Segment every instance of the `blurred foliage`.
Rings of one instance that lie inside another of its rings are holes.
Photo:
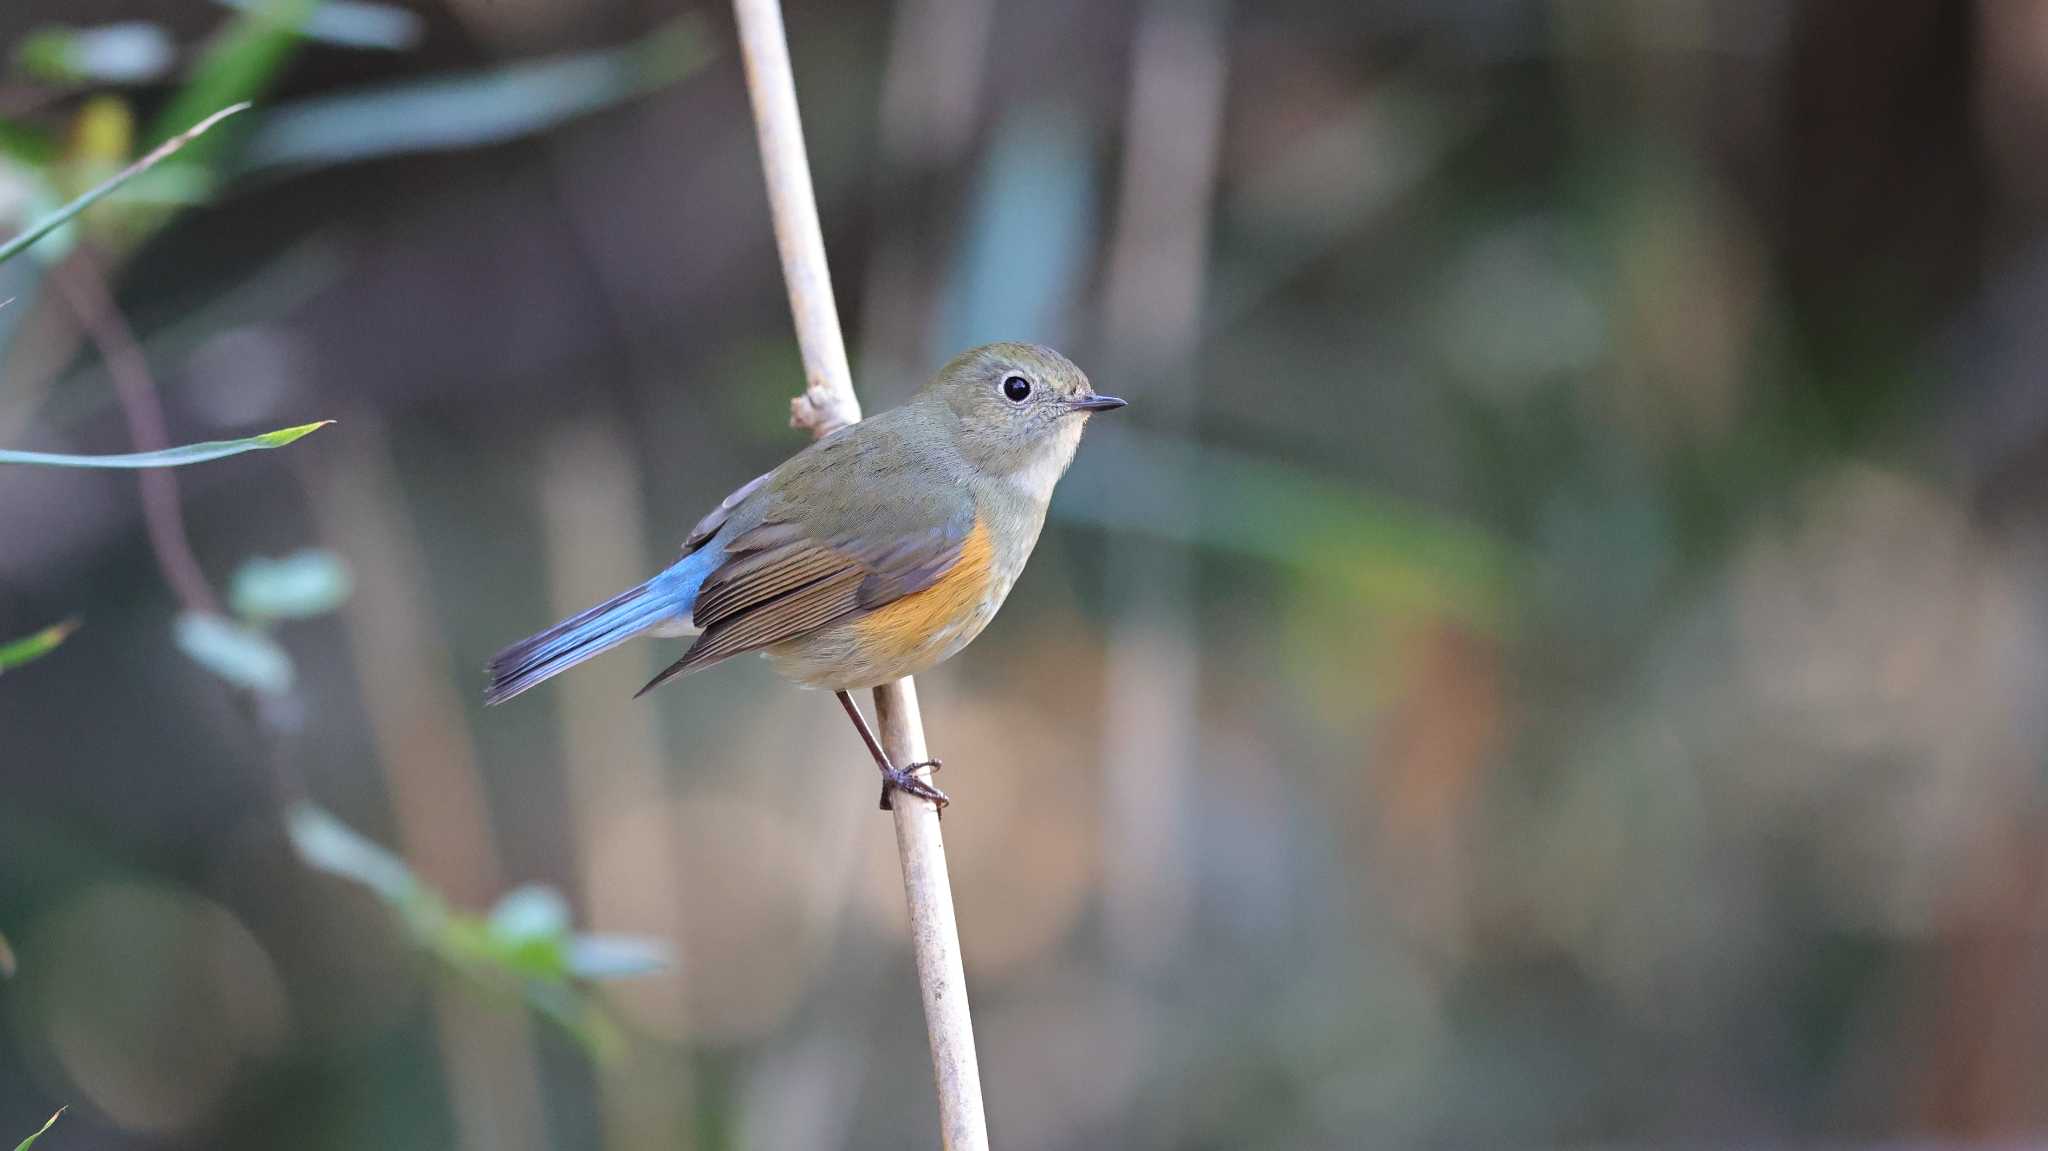
[[[330,551],[311,549],[273,560],[259,557],[249,560],[235,573],[231,583],[229,601],[237,615],[253,620],[304,619],[337,609],[351,593],[351,579],[344,562]]]
[[[0,672],[14,669],[47,655],[76,630],[79,625],[75,620],[53,625],[26,637],[0,643]]]
[[[266,696],[282,696],[292,691],[296,677],[292,660],[283,647],[257,626],[205,612],[187,611],[177,616],[174,633],[178,648],[189,658],[230,685]]]
[[[2048,309],[2040,14],[2032,4],[1136,3],[790,3],[789,28],[833,268],[871,410],[899,401],[958,345],[998,335],[1056,342],[1132,408],[1093,423],[1027,574],[984,639],[920,685],[956,801],[946,823],[989,1098],[1006,1145],[1055,1148],[2015,1144],[2048,1132],[2039,995],[2048,832],[2041,317]],[[0,819],[0,919],[25,959],[0,1008],[0,1088],[21,1116],[76,1099],[66,1132],[110,1146],[903,1147],[930,1141],[924,1040],[902,955],[901,885],[842,717],[745,663],[631,705],[654,654],[620,651],[510,708],[481,711],[478,666],[500,644],[646,576],[714,500],[796,448],[783,417],[799,379],[737,62],[721,10],[450,0],[159,5],[16,0],[0,16],[0,236],[35,227],[214,110],[256,104],[0,265],[0,439],[120,444],[116,396],[49,275],[83,253],[117,284],[182,442],[338,414],[347,424],[296,449],[178,473],[197,566],[226,575],[224,614],[172,614],[123,477],[0,468],[0,632],[87,613],[60,658],[0,679],[8,803]],[[1212,38],[1224,48],[1221,123],[1201,125],[1175,78]],[[303,801],[392,814],[396,855]],[[1215,186],[1191,189],[1175,148],[1215,138]],[[1197,322],[1163,350],[1149,312],[1194,295]],[[1182,751],[1170,762],[1117,752],[1133,730]],[[1182,909],[1153,951],[1126,946],[1168,904]],[[449,987],[508,1004],[475,1027]],[[527,1011],[617,1058],[595,1067]],[[1172,898],[1113,900],[1136,877]]]
[[[543,131],[571,119],[677,82],[704,64],[711,56],[700,20],[686,17],[627,47],[512,65],[463,76],[363,89],[343,95],[282,105],[272,110],[247,144],[239,161],[239,171],[338,164],[394,155],[488,145]]]
[[[158,80],[169,70],[176,53],[169,36],[160,26],[145,22],[127,22],[92,28],[45,26],[26,35],[14,49],[14,66],[21,74],[39,81],[61,84],[136,84]]]
[[[579,984],[640,975],[661,970],[670,961],[659,943],[626,937],[574,934],[566,903],[557,891],[543,886],[522,887],[505,894],[487,915],[456,911],[399,859],[316,806],[300,805],[288,815],[289,832],[299,857],[309,866],[362,884],[394,910],[417,943],[458,973],[487,988],[514,988],[531,1007],[564,1029],[598,1059],[615,1059],[625,1044],[618,1027]]]
[[[85,210],[185,148],[220,121],[249,107],[244,103],[217,108],[179,134],[75,198],[0,245],[0,264],[57,232]],[[130,135],[125,107],[107,99],[87,103],[79,117],[71,174],[111,164],[128,150]],[[52,263],[64,254],[65,245],[55,245],[56,252],[48,257]]]
[[[298,23],[296,31],[301,39],[340,47],[399,52],[416,48],[423,33],[423,23],[416,13],[391,4],[361,2],[357,0],[324,0]],[[265,0],[216,0],[224,6],[246,12],[261,8]]]

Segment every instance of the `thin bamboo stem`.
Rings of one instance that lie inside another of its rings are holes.
[[[861,418],[831,286],[802,132],[779,0],[734,0],[740,43],[756,125],[773,222],[807,380],[806,391],[792,402],[792,424],[819,437]],[[963,968],[937,809],[930,802],[899,793],[892,807],[939,1102],[943,1146],[950,1151],[985,1151],[988,1137]],[[883,745],[894,763],[904,765],[928,759],[913,682],[906,679],[875,689],[874,698]]]

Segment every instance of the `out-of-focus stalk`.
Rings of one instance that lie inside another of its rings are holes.
[[[1154,1],[1144,9],[1135,43],[1119,200],[1104,290],[1101,354],[1105,373],[1141,402],[1148,422],[1173,434],[1186,434],[1195,406],[1192,366],[1199,338],[1226,75],[1222,4]],[[1189,900],[1187,826],[1191,769],[1199,750],[1199,668],[1191,554],[1180,544],[1124,537],[1112,540],[1109,561],[1111,599],[1116,605],[1108,652],[1103,760],[1107,767],[1105,928],[1120,959],[1146,969],[1167,958],[1183,933]],[[1183,525],[1194,515],[1189,484],[1167,474],[1156,479],[1165,514]]]

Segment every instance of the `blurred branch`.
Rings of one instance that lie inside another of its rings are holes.
[[[147,360],[98,269],[82,249],[55,269],[55,280],[109,369],[135,446],[143,452],[159,452],[171,447],[160,398]],[[220,605],[187,539],[174,473],[161,467],[141,471],[138,481],[148,535],[157,564],[185,611],[219,615]]]
[[[657,710],[629,705],[649,670],[628,660],[594,661],[583,675],[563,678],[558,720],[564,764],[606,764],[605,771],[568,770],[563,773],[583,901],[593,929],[608,930],[625,924],[667,940],[685,939],[687,911],[663,878],[681,873],[680,828],[663,779]],[[646,522],[636,461],[610,426],[577,423],[550,437],[538,454],[536,490],[549,595],[564,617],[632,582],[648,566],[638,527]],[[603,1064],[595,1072],[604,1143],[610,1151],[687,1151],[697,1143],[691,1120],[699,1091],[690,1062],[671,1043],[636,1043],[631,1057]],[[672,1036],[689,1033],[686,974],[678,964],[660,976],[613,989],[614,1002],[629,1010],[638,1030]]]
[[[396,841],[411,873],[454,906],[482,907],[500,887],[500,862],[486,790],[460,697],[447,678],[451,662],[429,593],[433,582],[418,523],[411,515],[381,427],[370,412],[349,420],[337,437],[338,454],[323,457],[309,492],[320,531],[335,551],[349,556],[357,589],[343,614],[364,713],[396,822]],[[432,999],[455,1130],[454,1146],[466,1151],[527,1151],[543,1146],[547,1127],[538,1057],[524,1017],[500,1011],[446,982],[436,985]]]
[[[807,379],[806,392],[792,401],[792,424],[821,436],[861,418],[830,282],[778,0],[735,0],[734,6],[777,241]],[[987,1148],[988,1140],[971,1019],[937,808],[929,802],[898,794],[893,814],[940,1106],[942,1144],[951,1151]],[[894,764],[911,764],[928,759],[913,682],[907,678],[873,691],[882,741]]]

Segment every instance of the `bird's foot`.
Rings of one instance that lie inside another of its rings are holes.
[[[902,770],[889,765],[881,768],[883,780],[879,803],[880,810],[893,810],[892,792],[899,790],[930,801],[941,811],[951,802],[944,792],[914,773],[920,768],[927,768],[936,773],[942,766],[941,760],[933,759],[912,764]]]

